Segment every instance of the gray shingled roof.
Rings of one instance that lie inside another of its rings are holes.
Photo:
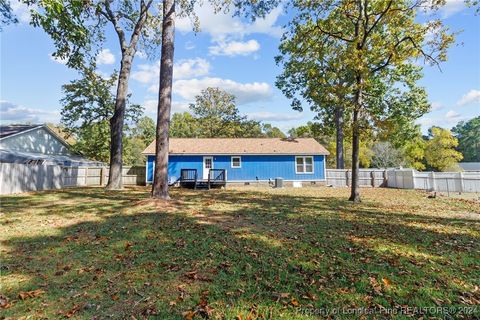
[[[326,149],[313,138],[282,139],[280,138],[171,138],[169,141],[169,154],[211,154],[215,155],[226,154],[230,155],[253,154],[278,154],[283,155],[285,154],[298,155],[306,154],[311,155],[328,155],[329,153]],[[155,140],[143,151],[143,154],[155,154]]]

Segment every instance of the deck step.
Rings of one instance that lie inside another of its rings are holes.
[[[209,187],[208,182],[197,182],[196,187],[196,189],[209,189]]]

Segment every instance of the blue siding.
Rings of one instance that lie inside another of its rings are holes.
[[[225,169],[227,172],[227,181],[252,181],[257,179],[262,180],[273,179],[280,176],[286,180],[297,180],[301,181],[318,180],[325,180],[325,156],[321,155],[314,156],[314,174],[295,174],[295,155],[241,155],[241,168],[231,168],[231,156],[218,155],[214,155],[213,166],[216,169]],[[173,155],[169,157],[169,176],[180,177],[180,169],[198,169],[199,178],[203,176],[203,156],[193,156]],[[153,182],[153,168],[154,156],[147,156],[147,182]]]

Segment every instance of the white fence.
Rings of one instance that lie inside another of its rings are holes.
[[[0,163],[0,194],[6,194],[19,193],[39,190],[58,189],[69,187],[92,186],[104,186],[108,180],[108,167],[65,167],[54,165],[35,165]],[[480,193],[480,172],[418,172],[411,169],[397,169],[393,170],[373,169],[361,169],[359,173],[359,184],[363,187],[385,187],[407,189],[421,189],[429,191],[452,192],[469,192]],[[124,185],[145,185],[145,166],[137,167],[123,167],[122,177]],[[327,169],[326,173],[327,179],[327,184],[337,187],[345,187],[351,185],[351,170]]]
[[[411,169],[406,169],[402,170],[387,170],[387,187],[406,189],[420,189],[429,191],[450,192],[457,192],[461,193],[466,192],[480,193],[480,172],[418,172]]]
[[[363,187],[386,187],[386,175],[385,170],[381,169],[360,169],[359,174],[359,185]],[[336,187],[346,187],[351,185],[352,178],[352,174],[351,170],[343,169],[326,169],[327,184]]]
[[[108,180],[108,167],[64,167],[56,165],[33,165],[4,163],[0,163],[0,194],[7,194],[18,193],[41,190],[58,189],[69,187],[92,186],[102,186],[106,184]],[[124,185],[145,185],[145,167],[125,167],[124,165],[122,175]]]
[[[418,189],[430,191],[449,192],[469,192],[480,193],[480,172],[418,172],[412,169],[396,169],[392,170],[376,169],[360,169],[359,174],[359,185],[363,187],[385,187],[405,189]],[[327,179],[327,184],[336,187],[345,187],[351,185],[351,170],[343,169],[327,169],[326,173]]]

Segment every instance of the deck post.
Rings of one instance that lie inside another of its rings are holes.
[[[194,191],[195,189],[196,191],[197,185],[198,174],[196,170],[195,172],[195,176],[194,187]]]

